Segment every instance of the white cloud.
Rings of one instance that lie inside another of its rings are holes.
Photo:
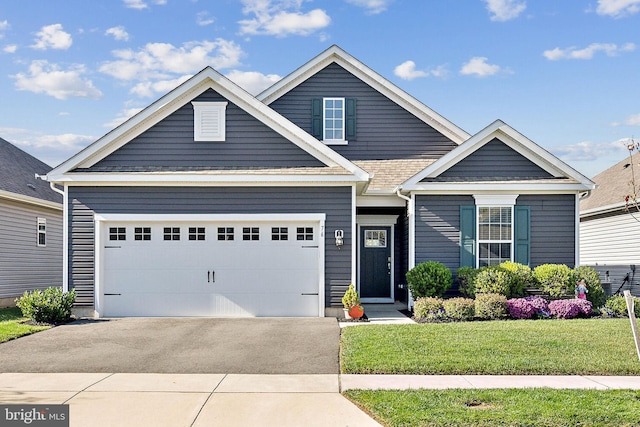
[[[193,74],[208,65],[218,69],[230,68],[240,64],[240,57],[245,54],[240,47],[233,42],[220,39],[213,41],[198,41],[186,42],[180,48],[168,43],[150,43],[137,51],[129,49],[112,51],[112,54],[118,59],[104,63],[99,71],[122,80],[130,80],[147,81],[151,79],[166,80],[179,77],[175,75]]]
[[[616,18],[634,14],[640,11],[640,0],[598,0],[598,5],[596,11],[599,15],[607,15]]]
[[[205,11],[202,11],[197,13],[196,18],[196,23],[200,26],[206,26],[211,24],[215,22],[214,18],[210,16],[209,12]]]
[[[139,112],[143,110],[143,108],[126,108],[119,113],[119,115],[109,122],[103,124],[104,127],[110,128],[114,128],[125,122],[127,120],[132,117]]]
[[[416,70],[416,65],[414,61],[409,60],[395,67],[394,72],[395,75],[405,80],[412,80],[416,78],[425,77],[429,75],[427,72],[420,70]]]
[[[4,36],[4,31],[6,31],[9,27],[8,21],[6,20],[2,21],[0,21],[0,38],[1,40]]]
[[[82,75],[86,72],[84,65],[78,64],[73,65],[66,70],[61,70],[58,65],[49,63],[45,60],[36,60],[31,62],[28,73],[19,73],[13,76],[16,80],[15,86],[19,90],[23,90],[38,93],[42,93],[63,100],[71,97],[98,98],[102,97],[102,92],[93,86],[92,80],[83,79]]]
[[[226,77],[253,95],[257,95],[281,79],[281,76],[274,74],[270,74],[266,75],[258,72],[252,71],[245,72],[245,71],[234,70],[225,75]]]
[[[526,2],[517,0],[483,0],[486,4],[486,8],[491,13],[490,20],[495,21],[502,22],[514,19],[520,15],[526,8]]]
[[[615,56],[621,53],[634,51],[637,46],[633,43],[627,43],[624,45],[619,47],[615,44],[611,43],[593,43],[586,48],[580,49],[573,47],[563,49],[556,47],[555,49],[543,51],[543,55],[549,60],[574,59],[592,59],[597,52],[603,52],[608,56]]]
[[[40,32],[36,33],[37,38],[34,40],[35,44],[31,46],[32,48],[42,50],[49,48],[63,50],[68,49],[72,44],[72,39],[70,34],[64,31],[61,24],[54,24],[42,27]]]
[[[621,126],[625,125],[630,126],[640,126],[640,112],[639,114],[631,115],[621,122],[615,122],[611,123],[611,126]]]
[[[148,4],[143,0],[123,0],[125,7],[140,10],[148,8]],[[166,0],[155,0],[151,3],[158,5],[164,5],[166,4]]]
[[[153,82],[147,81],[141,82],[135,85],[130,91],[130,93],[143,97],[152,97],[159,93],[166,93],[172,90],[190,78],[193,75],[185,75],[175,79],[165,80],[161,80]]]
[[[61,163],[72,155],[84,148],[97,139],[93,136],[67,133],[63,134],[43,134],[39,132],[28,129],[20,128],[0,128],[0,133],[14,144],[20,147],[49,165],[56,165]]]
[[[240,34],[257,35],[273,35],[279,37],[284,37],[290,35],[296,35],[307,36],[329,25],[332,20],[323,9],[314,9],[305,13],[300,10],[305,0],[243,0],[243,15],[255,15],[254,19],[240,20]]]
[[[475,75],[478,77],[485,77],[494,75],[500,72],[501,68],[500,66],[487,63],[488,58],[484,57],[472,57],[471,60],[464,64],[460,70],[460,74],[465,75]]]
[[[573,144],[569,144],[564,146],[552,148],[550,151],[555,155],[564,160],[575,161],[592,161],[610,156],[617,151],[621,153],[628,153],[627,146],[628,138],[624,138],[616,141],[598,143],[590,141],[585,141]]]
[[[108,29],[105,31],[105,35],[111,35],[113,36],[115,40],[124,41],[128,41],[129,39],[129,34],[128,34],[123,26],[115,26],[117,27],[112,27]]]
[[[347,0],[347,2],[359,7],[365,8],[368,14],[377,14],[382,12],[386,10],[388,6],[393,0]]]
[[[3,52],[8,53],[15,53],[17,50],[17,45],[7,45],[3,48]]]

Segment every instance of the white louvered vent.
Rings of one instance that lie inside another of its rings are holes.
[[[225,134],[226,128],[225,117],[227,102],[192,102],[194,110],[194,141],[225,141]]]

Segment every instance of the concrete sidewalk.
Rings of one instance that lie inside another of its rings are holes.
[[[0,373],[0,404],[69,404],[71,426],[221,426],[380,426],[340,393],[346,389],[396,389],[419,388],[435,389],[456,388],[519,388],[542,387],[573,389],[640,389],[640,376],[489,376],[467,375],[458,376],[410,375],[341,375],[333,374],[301,375],[202,374],[58,373]]]

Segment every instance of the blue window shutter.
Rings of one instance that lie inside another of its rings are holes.
[[[320,140],[324,139],[323,138],[323,125],[322,114],[323,108],[322,103],[322,99],[312,99],[312,126],[311,132],[314,137]]]
[[[476,231],[475,206],[460,206],[460,267],[467,266],[472,267],[476,267],[475,239]]]
[[[530,264],[530,206],[514,206],[514,245],[515,243],[514,252],[514,261],[521,264],[526,265]]]
[[[346,122],[345,139],[350,140],[356,140],[356,98],[346,98],[346,110],[345,114]]]

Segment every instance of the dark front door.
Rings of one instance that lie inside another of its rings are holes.
[[[370,299],[374,302],[393,301],[392,288],[392,255],[391,246],[393,242],[391,239],[391,227],[379,226],[361,226],[360,231],[360,296],[364,299]]]

